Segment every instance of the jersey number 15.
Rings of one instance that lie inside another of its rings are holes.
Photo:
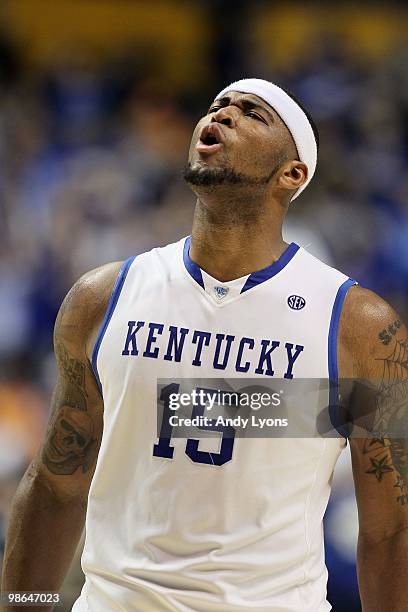
[[[220,466],[232,460],[235,430],[231,427],[211,424],[197,427],[202,430],[222,432],[221,446],[219,452],[212,452],[199,450],[200,439],[188,438],[186,443],[185,454],[194,462],[204,464]],[[173,427],[170,425],[169,418],[173,411],[170,408],[170,396],[178,393],[180,385],[176,383],[172,383],[163,388],[159,399],[164,402],[163,415],[159,439],[158,443],[154,444],[153,451],[153,456],[173,459],[174,448],[171,444],[171,440]],[[192,418],[203,416],[206,405],[200,404],[194,406],[192,413]],[[204,389],[205,393],[216,393],[216,390]]]

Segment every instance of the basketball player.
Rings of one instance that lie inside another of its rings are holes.
[[[306,250],[282,240],[282,224],[288,208],[310,182],[316,167],[318,141],[313,122],[297,102],[282,89],[264,80],[246,79],[232,84],[219,94],[193,132],[185,178],[197,197],[192,236],[120,263],[111,263],[85,275],[69,292],[59,312],[55,329],[55,347],[59,372],[46,440],[23,478],[14,501],[5,552],[3,590],[59,591],[86,521],[86,539],[82,562],[86,580],[74,612],[126,611],[149,612],[171,611],[232,612],[251,610],[270,612],[322,612],[327,610],[322,521],[329,495],[332,471],[345,442],[343,438],[233,438],[209,452],[201,440],[157,436],[157,378],[180,380],[194,378],[319,379],[357,378],[379,380],[375,400],[387,423],[402,417],[393,413],[392,396],[406,403],[407,331],[392,308],[376,295],[310,255]],[[390,441],[383,431],[379,439],[350,439],[359,516],[358,573],[364,612],[402,612],[408,610],[407,451],[404,441]],[[391,364],[399,376],[389,375]]]

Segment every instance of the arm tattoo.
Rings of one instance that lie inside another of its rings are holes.
[[[385,475],[392,473],[395,479],[394,487],[398,489],[396,499],[402,505],[408,504],[408,439],[407,435],[408,379],[408,337],[403,340],[394,340],[394,349],[387,358],[383,359],[383,372],[376,396],[376,421],[374,429],[377,434],[377,438],[366,441],[363,452],[368,455],[370,462],[370,468],[366,472],[375,476],[380,483]],[[388,327],[389,334],[395,334],[401,322],[397,321]],[[378,336],[383,344],[389,344],[391,339],[384,341],[386,329]]]
[[[382,343],[382,344],[387,345],[391,342],[393,336],[395,336],[398,330],[401,326],[401,322],[400,320],[396,320],[386,328],[381,331],[378,336]]]
[[[61,342],[56,341],[56,353],[60,371],[60,378],[53,396],[53,413],[47,430],[46,439],[42,453],[42,461],[53,474],[73,474],[80,466],[84,473],[91,467],[97,454],[97,441],[94,435],[95,426],[91,415],[87,410],[87,395],[85,389],[85,379],[86,365],[70,355],[66,348]]]
[[[61,365],[67,380],[71,383],[83,389],[85,388],[85,365],[81,362],[71,357],[65,347],[61,342],[57,342],[56,351],[58,360]]]

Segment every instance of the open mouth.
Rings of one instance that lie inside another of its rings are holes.
[[[222,145],[218,128],[214,125],[209,125],[204,127],[201,133],[200,138],[196,146],[197,151],[201,153],[208,154],[213,153],[219,150],[222,146]]]
[[[208,133],[204,135],[200,139],[202,143],[209,146],[214,144],[218,144],[219,143],[218,140],[214,134]]]

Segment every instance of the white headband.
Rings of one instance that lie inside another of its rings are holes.
[[[244,79],[232,83],[225,88],[217,95],[215,99],[223,97],[227,92],[234,91],[253,94],[259,97],[269,104],[279,115],[286,125],[292,136],[295,143],[300,161],[306,164],[308,171],[308,177],[306,181],[295,193],[290,200],[297,198],[310,182],[315,172],[317,161],[317,143],[310,123],[304,112],[296,102],[282,89],[276,85],[266,80],[254,78]]]

